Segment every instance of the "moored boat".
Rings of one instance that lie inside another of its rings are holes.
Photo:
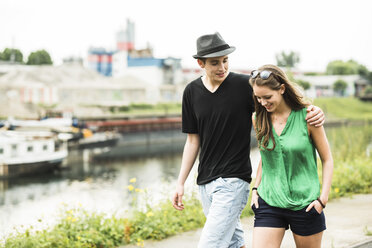
[[[62,141],[58,139],[56,134],[51,132],[45,132],[37,131],[39,132],[19,131],[0,131],[0,178],[6,178],[51,171],[57,169],[68,155],[67,146]]]

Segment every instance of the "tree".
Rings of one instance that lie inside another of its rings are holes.
[[[49,65],[53,64],[53,63],[50,56],[48,52],[44,50],[37,50],[39,51],[32,52],[28,57],[27,65],[44,65],[49,64]]]
[[[372,71],[369,71],[364,65],[360,65],[360,67],[358,69],[358,73],[360,76],[368,81],[371,86],[372,84]]]
[[[311,86],[309,82],[304,80],[298,79],[300,80],[296,80],[296,83],[300,86],[305,90],[308,90]]]
[[[1,53],[0,54],[0,60],[13,62],[17,62],[22,63],[23,61],[23,56],[22,52],[18,49],[5,48],[3,52]]]
[[[298,53],[291,51],[288,54],[283,51],[281,53],[276,55],[277,65],[281,67],[287,67],[291,68],[295,67],[296,64],[300,62],[300,58]]]
[[[372,95],[372,86],[369,86],[365,89],[364,94],[365,96],[369,96]]]
[[[345,91],[347,87],[347,83],[343,80],[339,79],[340,80],[335,81],[333,85],[333,90],[337,93],[342,96],[344,96]]]
[[[368,71],[366,67],[360,64],[353,60],[345,61],[347,62],[340,60],[336,60],[328,63],[326,70],[326,74],[331,75],[345,75],[364,74]]]

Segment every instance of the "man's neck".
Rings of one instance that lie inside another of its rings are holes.
[[[211,91],[213,92],[225,81],[229,74],[229,72],[224,79],[225,80],[219,81],[214,81],[212,80],[208,77],[206,75],[202,76],[202,81],[205,86],[206,87]]]

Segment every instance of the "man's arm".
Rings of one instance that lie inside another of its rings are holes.
[[[318,107],[313,105],[309,105],[307,108],[307,114],[305,120],[306,118],[307,123],[312,126],[319,127],[323,126],[325,119],[324,112]]]
[[[184,194],[184,184],[193,166],[199,151],[200,145],[200,138],[198,134],[187,134],[187,139],[185,144],[182,158],[181,167],[177,182],[176,191],[172,199],[172,203],[174,208],[178,210],[183,210],[184,206],[182,202],[182,198]]]

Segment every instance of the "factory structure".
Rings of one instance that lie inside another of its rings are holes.
[[[87,55],[87,63],[74,59],[66,59],[62,65],[54,66],[36,66],[14,65],[0,76],[0,98],[4,105],[12,105],[8,108],[0,109],[0,116],[9,116],[13,113],[20,116],[34,117],[34,115],[43,115],[43,113],[38,113],[40,106],[53,107],[58,110],[71,112],[78,116],[103,116],[109,113],[109,109],[118,108],[135,103],[155,104],[160,103],[181,102],[182,94],[186,81],[181,66],[181,60],[177,58],[154,58],[152,48],[136,49],[134,37],[134,23],[128,20],[126,29],[120,30],[116,35],[116,50],[110,50],[103,48],[90,48]]]
[[[127,20],[126,29],[119,30],[116,35],[116,50],[110,50],[103,48],[89,48],[88,55],[87,64],[90,69],[92,69],[105,76],[112,77],[132,76],[137,77],[150,85],[158,86],[163,85],[174,85],[183,83],[183,77],[181,65],[181,59],[169,57],[167,58],[154,58],[152,47],[137,49],[135,45],[135,24],[129,20]]]

